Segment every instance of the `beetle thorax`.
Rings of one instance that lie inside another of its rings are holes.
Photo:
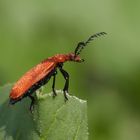
[[[80,56],[75,56],[75,54],[73,53],[69,53],[67,54],[58,54],[52,57],[48,58],[49,59],[55,61],[57,63],[63,63],[67,61],[81,62],[81,60]]]
[[[68,55],[64,54],[58,54],[54,56],[50,59],[54,59],[52,60],[58,63],[62,63],[69,60],[69,59]]]

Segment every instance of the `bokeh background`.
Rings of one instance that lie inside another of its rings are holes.
[[[87,100],[88,104],[89,137],[90,140],[140,140],[140,15],[140,1],[136,0],[73,0],[61,0],[57,1],[51,0],[42,1],[32,0],[29,1],[25,0],[20,1],[16,0],[1,0],[0,3],[0,84],[1,86],[7,83],[13,83],[23,74],[29,69],[42,60],[57,53],[65,53],[73,51],[79,41],[83,41],[96,32],[104,31],[108,33],[107,36],[97,39],[86,47],[82,52],[81,57],[85,59],[85,62],[81,64],[73,63],[66,63],[64,67],[70,74],[70,87],[69,92],[81,98]],[[57,89],[63,88],[64,82],[63,77],[58,73],[57,82]],[[51,91],[51,80],[46,87],[47,92]]]

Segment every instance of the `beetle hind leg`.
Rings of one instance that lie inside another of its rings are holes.
[[[29,109],[32,114],[33,112],[35,100],[35,98],[31,95],[27,96],[31,99],[31,103]]]

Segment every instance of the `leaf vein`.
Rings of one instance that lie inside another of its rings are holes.
[[[49,132],[56,120],[57,113],[66,105],[64,103],[62,106],[58,108],[54,114],[54,118],[51,124],[50,125],[50,126],[46,133],[46,139]]]

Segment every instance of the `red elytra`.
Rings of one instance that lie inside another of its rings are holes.
[[[84,61],[85,60],[81,59],[79,55],[81,51],[90,41],[99,36],[107,34],[105,32],[101,32],[93,35],[85,42],[79,42],[74,52],[75,53],[62,54],[58,54],[52,57],[50,57],[46,59],[34,67],[22,76],[14,85],[11,90],[10,95],[10,99],[9,103],[12,104],[14,104],[19,101],[28,96],[31,100],[30,109],[32,111],[35,99],[32,95],[32,93],[33,93],[42,86],[46,84],[50,79],[53,75],[53,85],[52,83],[53,97],[57,96],[56,95],[55,88],[55,77],[57,73],[57,69],[59,69],[63,76],[66,81],[63,89],[64,93],[65,100],[68,100],[66,93],[67,91],[68,93],[69,81],[69,75],[63,68],[63,63],[69,61],[79,62],[79,63]]]

